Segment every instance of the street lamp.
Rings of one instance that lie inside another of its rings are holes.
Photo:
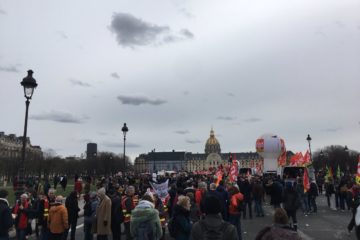
[[[311,144],[311,141],[312,139],[308,133],[308,135],[306,139],[308,141],[310,156],[311,161],[312,159]]]
[[[24,132],[22,140],[23,140],[22,153],[21,163],[19,168],[18,171],[18,182],[16,194],[17,199],[24,192],[25,174],[25,154],[26,150],[27,134],[28,111],[31,97],[32,98],[34,91],[34,90],[37,86],[38,85],[32,75],[33,75],[33,71],[32,70],[28,70],[28,75],[22,80],[21,85],[23,86],[24,92],[24,96],[26,99],[26,111],[25,115]]]
[[[346,159],[345,164],[346,162],[346,166],[347,174],[349,171],[349,164],[348,166],[349,156],[348,158],[349,154],[349,150],[347,146],[348,145],[345,145],[344,150],[346,154]]]
[[[323,151],[321,150],[319,154],[320,162],[322,162],[324,155]],[[324,159],[324,169],[326,169],[326,162]]]
[[[125,161],[126,161],[125,153],[125,149],[126,135],[129,130],[125,122],[122,128],[122,130],[124,138],[124,145],[123,156],[124,160],[123,161],[123,166],[124,168],[123,167],[124,171],[126,167]]]

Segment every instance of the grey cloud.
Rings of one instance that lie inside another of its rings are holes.
[[[342,128],[340,127],[335,127],[333,128],[327,128],[322,130],[323,132],[327,132],[332,133],[340,131]]]
[[[262,119],[254,117],[250,118],[244,119],[244,122],[253,123],[257,122],[262,121]]]
[[[235,120],[236,118],[228,116],[221,116],[217,117],[218,120],[222,120],[229,121]]]
[[[190,39],[194,38],[194,34],[187,29],[181,29],[180,32],[181,35],[185,36],[185,37]]]
[[[232,97],[236,96],[232,93],[230,92],[226,94],[228,95],[226,96]]]
[[[43,120],[59,122],[64,123],[74,123],[79,124],[85,122],[83,121],[89,118],[86,116],[78,117],[73,115],[69,113],[56,111],[52,111],[48,113],[36,114],[34,114],[30,116],[30,119],[37,120]]]
[[[186,141],[185,139],[186,143],[195,144],[201,143],[201,141],[197,139],[186,139]]]
[[[175,133],[183,135],[186,134],[191,133],[187,130],[178,130],[176,131],[175,132]]]
[[[57,34],[64,39],[68,39],[68,36],[62,31],[57,31]]]
[[[17,72],[15,73],[19,72],[19,71],[16,66],[12,65],[10,66],[0,66],[0,71],[9,72]]]
[[[112,18],[111,24],[109,28],[111,32],[115,33],[118,44],[124,47],[128,47],[133,48],[136,46],[141,46],[152,45],[156,46],[165,43],[171,43],[188,39],[192,39],[195,35],[187,29],[181,29],[177,35],[173,33],[169,26],[161,26],[151,23],[145,22],[145,21],[130,14],[126,13],[115,13]]]
[[[183,95],[187,96],[188,94],[189,96],[189,91],[183,91]]]
[[[70,82],[74,85],[84,87],[91,87],[91,85],[85,82],[79,80],[73,79],[69,79]]]
[[[144,104],[157,105],[159,105],[167,103],[167,101],[162,99],[151,99],[147,97],[141,96],[128,96],[120,95],[116,98],[123,104],[128,105],[134,105],[136,106]]]
[[[159,35],[169,32],[170,28],[167,26],[160,26],[150,23],[145,22],[141,19],[137,18],[130,14],[126,13],[115,13],[113,16],[110,28],[111,31],[116,34],[117,40],[119,44],[126,47],[126,46],[130,47],[148,45],[154,43]]]
[[[179,9],[178,9],[181,14],[182,14],[186,17],[190,18],[194,18],[195,16],[185,8],[181,8]]]
[[[111,72],[111,77],[112,77],[116,79],[120,79],[120,75],[119,77],[118,73],[114,72],[112,74]]]
[[[0,9],[0,14],[6,15],[8,13],[2,9]]]
[[[123,145],[123,143],[115,142],[103,142],[102,145],[106,147],[113,148],[118,148],[122,149]],[[131,148],[137,148],[141,147],[141,145],[133,143],[126,142],[126,147]]]

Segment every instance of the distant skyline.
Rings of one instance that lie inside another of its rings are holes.
[[[17,1],[5,0],[0,2],[0,99],[1,105],[0,132],[22,136],[25,111],[25,101],[20,84],[28,69],[32,69],[38,85],[30,104],[28,134],[33,144],[65,156],[84,154],[88,142],[98,143],[98,151],[109,151],[119,154],[123,152],[123,138],[121,129],[125,121],[129,127],[126,153],[132,158],[155,149],[159,151],[181,150],[202,153],[212,126],[221,145],[222,152],[255,151],[255,140],[264,133],[272,133],[284,138],[287,149],[294,151],[305,151],[307,147],[306,136],[311,134],[313,151],[329,145],[346,145],[351,149],[360,151],[360,34],[360,2],[356,0],[327,0],[290,2],[285,0],[257,1],[231,0],[196,0],[123,1],[111,0],[103,2],[88,0],[54,2],[50,1]]]

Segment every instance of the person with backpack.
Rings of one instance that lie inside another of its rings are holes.
[[[241,222],[240,223],[241,216],[241,212],[243,208],[243,204],[244,196],[241,194],[237,185],[235,185],[229,189],[230,198],[229,213],[229,221],[231,224],[235,226],[238,235],[238,239],[240,240],[242,239]]]
[[[136,240],[159,240],[162,236],[162,230],[160,222],[159,213],[157,209],[155,209],[154,200],[153,196],[152,196],[151,192],[147,192],[142,198],[139,203],[132,212],[131,214],[130,231],[132,236]]]
[[[216,196],[210,196],[205,197],[204,201],[205,213],[205,218],[195,223],[191,231],[190,240],[238,240],[238,235],[235,226],[223,220],[221,214],[222,209],[221,202]]]
[[[177,203],[174,208],[174,214],[172,219],[170,219],[170,224],[169,229],[170,235],[176,239],[177,240],[188,240],[190,237],[191,230],[192,226],[192,224],[190,220],[190,210],[191,206],[189,197],[181,195],[178,199]]]
[[[5,240],[9,240],[9,231],[13,224],[13,221],[10,208],[9,207],[9,203],[7,199],[8,194],[7,190],[3,189],[0,189],[0,235],[0,239]]]

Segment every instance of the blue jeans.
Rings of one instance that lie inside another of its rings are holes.
[[[317,211],[316,197],[314,196],[310,196],[310,208],[315,214]]]
[[[262,200],[260,199],[256,200],[258,199],[254,199],[255,207],[256,216],[264,216],[264,214],[262,206]]]
[[[1,237],[0,236],[0,240],[10,240],[9,236],[5,237],[5,236]]]
[[[50,232],[48,228],[46,226],[42,226],[41,229],[40,236],[40,240],[48,240],[50,236]]]
[[[309,205],[308,198],[305,194],[305,196],[301,197],[301,206],[303,213],[308,213],[309,211]]]
[[[239,214],[229,214],[229,222],[233,225],[234,225],[237,231],[238,235],[238,239],[241,240],[242,240],[241,223],[240,218],[241,220],[241,215]]]

